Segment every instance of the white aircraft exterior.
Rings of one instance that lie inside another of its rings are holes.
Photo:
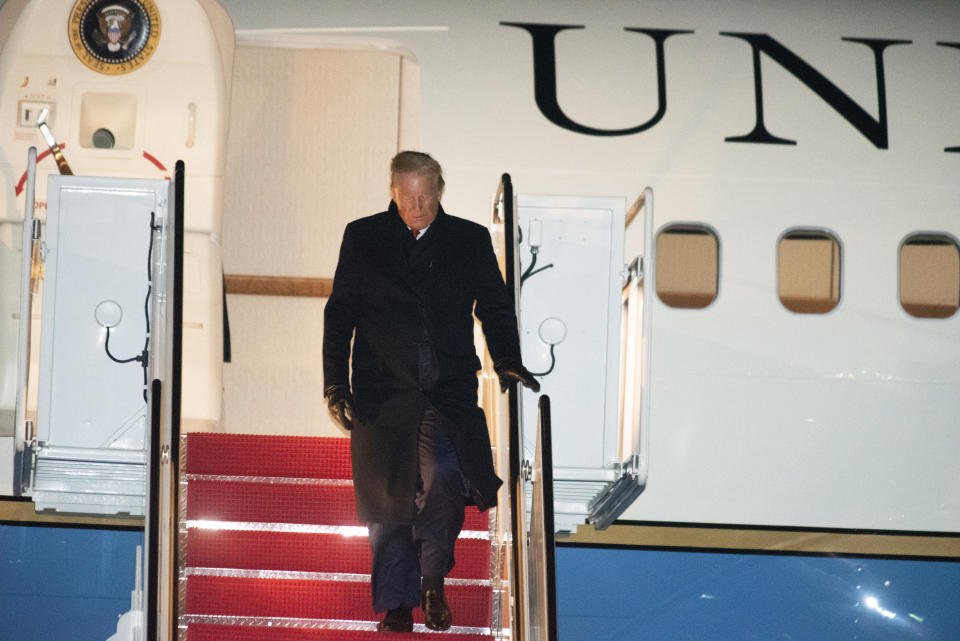
[[[960,428],[960,334],[953,258],[960,233],[960,7],[954,2],[627,2],[261,2],[232,0],[221,3],[237,31],[236,45],[394,55],[415,94],[398,97],[400,115],[388,147],[416,147],[434,155],[446,168],[445,210],[487,224],[490,199],[502,172],[509,172],[518,195],[615,197],[627,205],[649,186],[657,204],[646,209],[657,239],[682,230],[715,239],[714,290],[704,305],[670,305],[668,295],[646,298],[647,377],[639,383],[648,414],[638,433],[645,489],[621,517],[636,521],[960,533]],[[792,312],[778,294],[784,240],[826,239],[837,268],[830,273],[832,308],[823,313]],[[13,253],[24,201],[14,193],[33,136],[13,126],[23,76],[6,66],[0,87],[2,223],[10,229],[2,239]],[[220,219],[229,228],[231,211],[221,211],[220,176],[231,179],[219,150],[230,128],[224,104],[216,104],[208,173],[194,180],[210,193],[190,208],[204,272],[216,283]],[[106,152],[85,153],[76,142],[81,124],[74,98],[90,85],[128,82],[148,101],[183,88],[141,82],[135,74],[112,79],[79,67],[63,75],[54,101],[77,173],[109,171]],[[917,317],[901,302],[901,252],[917,238],[945,247],[946,317]],[[310,215],[334,221],[327,235],[309,240],[321,257],[321,277],[331,277],[342,224],[386,205],[386,165],[380,178],[334,208],[322,187],[302,184]],[[227,415],[220,415],[218,285],[209,285],[203,358],[197,360],[208,403],[199,398],[186,415],[230,432],[230,378],[226,378]],[[608,395],[616,380],[604,379],[598,399],[580,393],[610,371],[566,367],[561,344],[555,373],[542,378],[557,423],[578,404],[593,403],[610,422],[617,419]],[[229,95],[229,72],[202,63],[188,69],[198,114]],[[341,179],[329,168],[367,154],[365,148],[329,147],[320,139],[308,141],[316,155],[297,160],[308,169],[316,161],[318,185]],[[232,52],[212,35],[223,25],[223,13],[184,0],[159,7],[211,23],[204,51],[221,64]],[[563,281],[580,268],[576,253],[551,257],[558,267],[536,286],[550,287],[560,315],[578,313]],[[306,122],[288,122],[265,110],[252,133],[263,145],[296,140]],[[11,410],[14,333],[9,321],[15,284],[4,289],[3,409]],[[623,235],[623,263],[644,253],[646,278],[653,278],[661,256],[648,252],[655,244],[638,223]],[[595,425],[561,425],[559,456],[590,445]],[[529,338],[524,326],[525,361],[536,372],[551,365],[546,345]],[[71,60],[62,15],[43,37],[63,60]],[[141,124],[144,142],[174,135],[159,115]],[[598,450],[603,464],[614,465],[624,457],[615,439]],[[185,152],[171,143],[161,163],[168,167]],[[35,0],[67,15],[70,0]],[[5,21],[0,30],[10,44],[19,37]],[[318,370],[319,352],[298,355]],[[7,0],[0,16],[27,3]],[[285,252],[283,247],[262,246],[263,254]],[[125,166],[117,175],[144,175]]]
[[[957,318],[916,318],[905,311],[898,298],[898,251],[910,234],[933,231],[955,241],[960,235],[959,153],[960,8],[948,1],[907,8],[903,3],[734,3],[666,2],[419,4],[274,3],[267,12],[256,2],[225,3],[240,33],[248,29],[312,29],[328,38],[386,39],[413,53],[421,76],[419,146],[442,160],[448,179],[446,209],[485,222],[488,197],[501,171],[510,171],[517,193],[636,197],[647,185],[655,192],[654,227],[658,232],[677,222],[702,225],[715,233],[720,250],[717,298],[704,309],[681,309],[653,300],[648,398],[647,487],[623,517],[646,521],[751,524],[951,532],[960,530],[959,467],[952,454],[958,446],[960,331]],[[826,314],[796,314],[778,300],[778,240],[796,228],[826,231],[838,240],[841,255],[839,304]],[[585,381],[569,370],[559,382],[543,377],[558,423]],[[544,345],[530,341],[524,346],[534,372],[549,365]],[[643,252],[642,228],[627,230],[625,260]],[[563,281],[554,283],[559,308]]]

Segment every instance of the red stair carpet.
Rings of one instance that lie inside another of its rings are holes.
[[[443,633],[427,631],[419,609],[414,611],[415,628],[412,634],[376,633],[375,626],[380,617],[371,608],[369,590],[370,553],[365,527],[357,519],[353,500],[348,439],[194,433],[183,438],[181,459],[180,592],[180,640],[193,641],[353,641],[417,639],[488,641],[501,636],[492,620],[489,517],[470,507],[457,549],[456,567],[448,578],[446,591],[454,616],[454,627]]]

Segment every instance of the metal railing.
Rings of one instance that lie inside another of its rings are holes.
[[[489,390],[485,396],[487,409],[491,414],[499,473],[507,472],[509,501],[502,502],[501,512],[509,510],[510,531],[498,533],[500,537],[508,539],[509,545],[495,546],[503,552],[492,565],[509,568],[509,619],[506,624],[517,641],[556,640],[556,608],[552,466],[549,397],[540,396],[535,454],[525,452],[524,447],[520,388],[514,382],[505,397],[499,394],[495,377],[488,361],[485,371]],[[513,187],[509,174],[503,174],[494,199],[493,223],[500,264],[507,287],[513,292],[515,305],[519,310],[519,259],[516,251],[518,234]],[[528,495],[532,498],[527,506]]]
[[[40,247],[41,220],[34,218],[37,149],[31,146],[28,151],[27,176],[22,241],[19,321],[18,370],[17,392],[14,425],[14,451],[15,457],[13,486],[14,492],[18,497],[27,494],[31,485],[31,463],[33,452],[36,448],[35,437],[35,416],[28,417],[30,347],[31,343],[33,302],[39,286],[39,278],[42,267]]]
[[[553,501],[552,446],[549,396],[542,395],[539,400],[536,446],[533,466],[521,466],[527,475],[522,484],[530,486],[532,498],[529,523],[525,531],[517,534],[526,537],[525,561],[527,586],[524,596],[526,606],[528,639],[532,641],[557,641],[556,582]],[[528,487],[523,487],[524,494]]]
[[[171,641],[179,636],[177,627],[179,603],[178,584],[178,509],[179,505],[178,482],[181,405],[182,341],[183,318],[184,190],[185,168],[183,161],[177,161],[175,170],[172,214],[168,217],[158,264],[158,291],[156,311],[155,347],[151,361],[152,377],[150,403],[151,414],[149,439],[147,508],[145,521],[146,565],[145,633],[143,639]]]

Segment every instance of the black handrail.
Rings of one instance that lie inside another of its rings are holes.
[[[178,507],[179,439],[180,441],[183,300],[184,200],[184,181],[185,167],[183,161],[177,161],[175,168],[173,206],[166,219],[166,237],[164,261],[167,269],[167,292],[172,286],[172,294],[167,296],[166,327],[158,325],[154,331],[158,334],[166,334],[165,339],[155,341],[153,345],[164,350],[163,369],[151,385],[147,503],[146,560],[145,638],[149,641],[158,640],[165,620],[174,631],[178,617],[178,599],[173,597],[174,581],[169,583],[162,570],[164,550],[170,549],[161,539],[169,535],[172,552],[166,566],[175,566],[179,557],[177,527],[179,520]],[[167,462],[173,478],[172,482],[163,470]],[[165,492],[170,492],[169,502],[162,500]],[[165,592],[169,597],[166,604],[161,596]],[[169,504],[169,516],[164,510],[165,503]],[[172,523],[174,531],[167,532]],[[165,605],[170,609],[162,612]]]
[[[146,638],[150,641],[157,640],[158,625],[160,584],[159,586],[160,550],[159,532],[160,522],[160,479],[162,443],[162,415],[163,401],[161,380],[155,379],[151,383],[150,457],[148,461],[148,510],[146,539],[149,543],[147,552],[146,575],[146,585],[147,601],[145,605],[146,615]]]
[[[521,460],[523,449],[519,431],[519,391],[516,381],[510,385],[507,400],[510,508],[511,518],[512,561],[514,582],[514,591],[518,593],[516,583],[522,577],[523,549],[523,524],[524,512],[523,501],[525,494],[524,479],[521,474]],[[494,203],[501,203],[499,223],[503,224],[504,252],[504,277],[507,288],[513,295],[515,309],[519,315],[519,299],[515,266],[516,262],[516,241],[515,232],[516,226],[512,180],[509,173],[503,173],[494,199]],[[514,600],[513,630],[523,630],[523,609],[520,604],[524,596],[517,594]],[[515,633],[514,638],[521,638]]]
[[[184,276],[185,162],[179,159],[175,165],[174,234],[173,306],[171,375],[170,440],[170,468],[173,474],[172,493],[170,507],[173,527],[178,529],[180,520],[179,508],[180,504],[179,493],[181,418],[183,335],[183,284]],[[169,619],[175,629],[179,619],[178,598],[172,598],[170,603],[171,611]],[[180,538],[175,530],[172,540],[172,560],[180,559]]]
[[[536,611],[531,624],[537,628],[532,636],[538,641],[557,641],[556,573],[554,523],[554,505],[552,457],[552,436],[550,400],[546,394],[539,397],[538,410],[537,450],[534,474],[531,527],[531,542],[535,548],[530,557],[536,578],[537,599],[534,603]]]
[[[181,415],[183,327],[184,225],[184,205],[185,165],[182,160],[178,160],[175,165],[174,242],[174,275],[172,361],[171,373],[172,379],[171,435],[171,465],[175,474],[179,474],[179,448],[181,424]],[[174,495],[173,508],[175,517],[179,503]],[[179,483],[174,483],[174,489],[176,495]]]
[[[531,529],[537,529],[533,549],[526,549],[527,533],[524,524],[526,513],[525,501],[530,465],[524,470],[524,449],[520,419],[520,389],[515,381],[510,387],[507,402],[509,465],[509,485],[511,504],[511,523],[514,608],[513,613],[513,637],[519,641],[534,641],[525,637],[528,628],[536,641],[557,640],[556,586],[554,526],[554,512],[550,399],[545,395],[540,397],[538,406],[537,465],[532,510]],[[495,196],[496,210],[495,222],[503,225],[505,282],[514,297],[515,308],[519,317],[518,238],[513,186],[510,175],[504,172]]]

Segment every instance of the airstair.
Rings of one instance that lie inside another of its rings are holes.
[[[175,180],[154,200],[171,210],[160,225],[149,207],[149,231],[160,234],[131,271],[147,266],[150,343],[141,356],[143,373],[122,371],[98,348],[88,359],[112,362],[107,372],[133,385],[143,415],[136,450],[143,458],[136,490],[145,520],[144,573],[138,572],[128,625],[114,638],[207,641],[222,639],[307,640],[374,638],[379,618],[370,605],[370,552],[366,528],[355,513],[348,439],[271,435],[192,433],[181,436],[184,164],[178,161]],[[456,623],[444,639],[556,640],[553,536],[586,521],[601,529],[618,516],[645,484],[645,435],[639,428],[643,412],[637,396],[621,408],[620,422],[611,409],[596,447],[587,448],[581,432],[570,433],[570,404],[564,405],[564,424],[554,449],[548,397],[532,398],[515,387],[502,394],[488,355],[480,379],[480,399],[488,418],[495,466],[503,481],[498,508],[482,513],[469,507],[446,592]],[[91,470],[114,469],[115,438],[94,451],[61,439],[77,435],[77,429],[51,430],[76,423],[75,416],[63,409],[61,421],[42,420],[35,434],[25,418],[22,424],[22,487],[63,510],[82,505],[94,513],[119,510],[112,499],[120,490],[112,476],[90,488],[44,486],[43,463],[53,459],[51,443],[83,452]],[[572,223],[555,221],[558,203],[526,201],[528,237],[522,244],[510,178],[505,174],[494,202],[493,234],[501,267],[528,327],[538,320],[536,289],[526,289],[526,308],[519,302],[522,279],[517,245],[531,253],[554,251]],[[561,319],[551,317],[537,324],[539,341],[560,364],[541,374],[545,388],[552,386],[563,395],[575,369],[576,341],[548,324]],[[121,196],[113,182],[108,190],[99,178],[62,177],[63,188],[97,200],[88,207],[91,216]],[[617,316],[641,317],[629,292],[643,293],[636,277],[620,292],[619,274],[602,278],[615,281],[608,299]],[[607,354],[601,369],[629,373],[643,370],[643,361],[617,363]],[[571,436],[591,458],[558,465],[557,452],[569,457]],[[614,323],[603,342],[616,349],[621,334]],[[116,326],[116,320],[97,318],[96,337]],[[412,639],[428,634],[417,609]],[[64,358],[72,352],[47,348],[40,356]],[[112,408],[109,399],[88,401],[94,408]],[[594,209],[587,205],[583,217],[591,226]],[[46,300],[56,301],[50,279]],[[71,327],[69,315],[55,327]],[[79,366],[48,370],[83,371]],[[618,434],[617,423],[630,427]]]
[[[179,636],[190,641],[247,640],[348,641],[381,638],[374,629],[379,618],[370,604],[370,550],[365,527],[357,519],[353,497],[348,439],[224,434],[191,434],[182,439],[179,597],[180,601]],[[456,566],[447,580],[447,597],[454,615],[454,627],[441,638],[478,641],[509,636],[499,625],[499,600],[501,593],[496,571],[490,574],[496,510],[484,514],[470,507],[457,547]],[[401,638],[430,638],[417,608],[414,632]]]

